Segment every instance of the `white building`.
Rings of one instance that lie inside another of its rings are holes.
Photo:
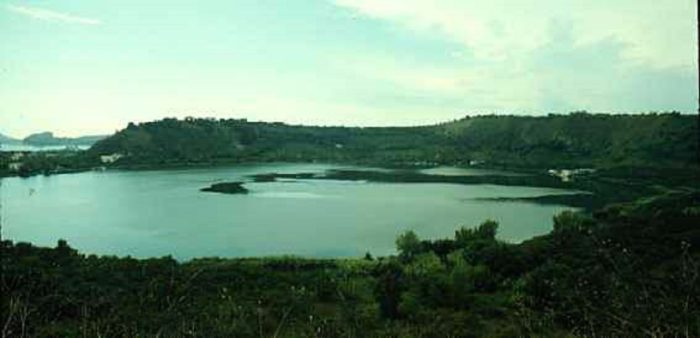
[[[559,170],[553,169],[548,170],[548,174],[559,177],[563,182],[570,182],[575,176],[579,176],[588,175],[595,173],[595,169],[563,169]]]
[[[23,158],[25,154],[21,152],[15,152],[10,156],[10,160],[13,161],[17,161]]]
[[[107,164],[116,162],[118,160],[123,157],[123,155],[118,153],[113,153],[115,154],[107,155],[101,155],[100,158],[102,163]]]

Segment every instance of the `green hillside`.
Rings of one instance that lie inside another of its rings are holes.
[[[191,119],[170,119],[131,125],[114,135],[95,144],[91,150],[92,155],[118,153],[126,154],[119,164],[172,164],[255,161],[326,161],[391,165],[412,165],[429,163],[459,165],[481,163],[491,166],[524,167],[608,167],[625,166],[648,167],[682,167],[698,162],[698,125],[696,116],[675,113],[630,115],[574,113],[568,115],[530,116],[477,116],[431,126],[409,127],[374,127],[370,128],[295,126],[278,123],[250,122],[243,120]]]

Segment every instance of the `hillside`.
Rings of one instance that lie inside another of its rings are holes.
[[[21,144],[22,140],[18,140],[8,136],[1,133],[0,134],[0,144]]]
[[[72,145],[91,145],[107,137],[107,135],[98,135],[82,136],[73,138],[65,137],[57,137],[51,132],[42,132],[30,135],[22,140],[24,144],[36,146]]]
[[[473,156],[488,161],[497,161],[500,157],[514,163],[536,166],[542,163],[587,166],[614,166],[621,165],[644,166],[672,166],[698,162],[698,133],[697,116],[674,114],[621,115],[574,113],[566,116],[558,115],[543,117],[486,117],[467,119],[443,125],[444,130],[456,145]]]
[[[182,120],[170,119],[132,125],[95,144],[90,151],[94,155],[121,153],[127,155],[120,164],[160,164],[259,161],[325,161],[398,165],[429,163],[464,165],[471,163],[485,163],[491,166],[528,167],[603,167],[624,166],[651,167],[681,167],[698,162],[698,133],[696,116],[674,113],[634,115],[619,115],[575,113],[569,115],[529,116],[486,116],[470,117],[437,125],[414,127],[373,127],[369,128],[296,126],[279,123],[249,122],[245,120],[189,119]]]

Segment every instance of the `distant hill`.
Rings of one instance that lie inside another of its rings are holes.
[[[15,139],[4,134],[0,133],[0,144],[21,144],[22,142],[21,140]]]
[[[631,115],[573,113],[568,115],[530,116],[476,116],[436,125],[413,127],[324,127],[302,126],[228,119],[169,119],[132,125],[97,143],[91,149],[93,155],[119,153],[125,154],[122,164],[161,164],[230,161],[326,161],[393,165],[430,163],[460,165],[480,163],[491,165],[521,167],[604,167],[619,166],[676,167],[697,164],[698,134],[696,116],[674,113]]]
[[[60,137],[55,137],[52,132],[42,132],[33,134],[23,139],[23,143],[26,144],[36,146],[72,145],[91,145],[107,137],[109,135],[99,135],[83,136],[74,138]]]

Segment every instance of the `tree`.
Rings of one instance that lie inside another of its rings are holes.
[[[377,270],[377,282],[375,292],[379,305],[381,315],[385,318],[390,319],[399,319],[399,305],[401,301],[402,291],[402,277],[403,273],[401,265],[393,260],[385,264],[381,264]]]
[[[397,250],[399,251],[399,256],[404,260],[408,261],[412,260],[415,256],[421,252],[422,246],[421,242],[417,235],[412,230],[408,230],[399,236],[396,241]]]
[[[480,225],[476,228],[467,228],[463,227],[455,232],[455,241],[458,247],[463,248],[468,247],[472,242],[485,240],[488,241],[494,241],[497,233],[498,225],[496,221],[491,220],[487,220]]]

